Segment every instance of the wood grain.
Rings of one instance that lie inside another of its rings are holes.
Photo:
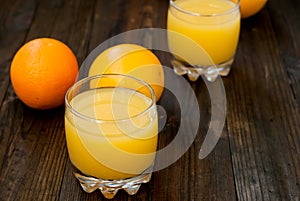
[[[256,15],[247,19],[243,19],[238,49],[232,71],[228,77],[223,78],[227,100],[227,115],[226,124],[220,140],[211,154],[203,160],[198,160],[198,154],[208,129],[211,113],[208,91],[203,81],[188,82],[198,101],[201,118],[196,139],[182,157],[169,167],[154,173],[150,183],[142,185],[136,196],[128,196],[124,191],[119,191],[114,200],[144,200],[148,201],[167,200],[174,201],[231,200],[300,200],[300,89],[300,17],[299,12],[300,2],[293,0],[273,0],[268,2],[264,9]],[[0,0],[0,167],[0,201],[17,200],[61,200],[86,200],[90,201],[105,200],[99,191],[89,194],[84,192],[75,178],[66,148],[63,119],[64,111],[63,106],[53,110],[43,111],[34,110],[24,105],[15,95],[9,79],[9,69],[14,53],[26,42],[37,37],[53,37],[66,43],[75,53],[80,65],[91,51],[100,44],[111,37],[124,32],[139,28],[166,27],[167,0],[115,0],[111,1],[99,0],[62,0],[40,1],[36,0],[20,1]],[[163,148],[173,140],[182,121],[187,122],[185,129],[186,133],[192,132],[188,123],[196,123],[191,115],[186,115],[184,119],[180,119],[181,110],[173,94],[167,89],[159,102],[165,109],[168,116],[167,122],[159,137],[159,149]],[[170,67],[169,55],[163,52],[155,52],[165,66]],[[188,90],[174,80],[172,84],[180,93],[185,94]],[[189,95],[183,95],[185,104],[188,108],[190,101]],[[149,43],[161,42],[162,38]]]
[[[290,81],[284,61],[280,53],[278,44],[281,39],[276,37],[277,31],[271,22],[267,8],[258,15],[243,22],[238,54],[232,75],[226,80],[227,88],[226,92],[231,101],[228,105],[228,116],[227,120],[232,154],[232,159],[238,198],[242,200],[295,200],[299,199],[299,172],[300,168],[299,157],[299,125],[295,122],[299,122],[299,111],[296,109],[297,105],[290,86]],[[257,23],[258,19],[262,22]]]

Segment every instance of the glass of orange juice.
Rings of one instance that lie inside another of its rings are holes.
[[[233,63],[239,37],[240,25],[240,19],[239,0],[234,2],[230,0],[170,0],[169,10],[168,8],[167,27],[168,30],[177,32],[191,39],[207,52],[216,66],[215,71],[222,76],[226,76],[230,71],[232,63]],[[192,63],[185,61],[182,57],[174,56],[172,62],[175,72],[180,75],[188,74],[190,79],[194,80],[197,79],[200,74],[204,74],[211,69],[211,65],[202,59],[197,52],[193,51],[193,48],[182,40],[171,34],[168,37],[168,41],[171,52],[176,52],[180,55],[189,55],[189,57],[193,57]]]
[[[66,104],[65,115],[65,131],[68,151],[71,162],[75,170],[74,174],[79,181],[84,191],[90,193],[99,188],[106,198],[113,198],[119,189],[124,189],[128,194],[132,195],[136,193],[142,183],[150,182],[157,144],[158,132],[158,122],[155,95],[153,89],[145,82],[136,78],[125,75],[111,74],[106,75],[98,75],[84,78],[73,85],[66,94],[65,99]]]

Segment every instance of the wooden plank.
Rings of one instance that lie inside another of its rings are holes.
[[[231,98],[228,104],[228,128],[237,193],[239,200],[295,200],[299,199],[299,173],[300,167],[299,156],[299,135],[300,131],[297,125],[300,120],[295,100],[287,97],[294,97],[289,84],[289,80],[279,49],[278,42],[281,38],[276,38],[274,28],[267,10],[265,8],[262,12],[252,18],[242,21],[242,29],[239,47],[234,68],[231,75],[225,79],[227,96]],[[269,5],[275,1],[270,1]]]
[[[33,110],[23,105],[15,96],[10,86],[1,109],[0,121],[1,123],[1,155],[2,162],[0,171],[1,197],[7,200],[56,200],[59,195],[65,170],[66,163],[68,159],[65,142],[63,117],[64,111],[63,107],[56,109],[42,112]],[[25,9],[37,7],[32,21],[27,28],[28,34],[25,40],[27,41],[33,38],[40,37],[53,37],[63,41],[70,46],[79,58],[83,58],[85,54],[84,48],[87,48],[87,36],[90,13],[86,11],[92,10],[93,5],[93,1],[40,1],[38,5],[35,5],[35,1],[29,2],[30,5],[25,6],[19,3],[16,10]],[[14,15],[10,19],[13,23],[19,15]],[[81,16],[82,20],[79,24],[79,20],[73,16]],[[16,26],[24,26],[23,22],[19,22]],[[12,45],[11,49],[16,50],[17,48]],[[9,30],[14,37],[13,31]]]
[[[10,83],[9,76],[1,76],[0,79],[0,106],[1,106],[4,100],[6,91]],[[3,75],[9,75],[10,66],[7,62],[6,64],[0,65],[0,74]]]
[[[0,107],[4,99],[5,93],[10,83],[9,76],[10,64],[13,56],[19,47],[23,44],[28,30],[34,14],[35,6],[35,0],[30,0],[26,2],[22,1],[17,1],[13,2],[4,0],[1,1],[0,14],[0,53],[0,74],[4,76],[0,76]]]
[[[16,51],[24,42],[26,35],[31,23],[33,17],[36,4],[35,5],[35,0],[23,1],[16,0],[15,2],[4,0],[1,1],[0,14],[0,56],[1,54],[0,61],[0,67],[4,64],[8,64],[11,60]]]
[[[5,99],[13,101],[7,101],[2,105],[0,118],[2,127],[1,132],[3,135],[1,142],[1,160],[1,177],[0,182],[2,186],[0,192],[1,196],[7,200],[27,200],[40,199],[53,200],[59,189],[59,184],[63,173],[63,167],[66,160],[66,155],[64,137],[63,132],[57,132],[63,128],[63,121],[57,117],[62,115],[63,109],[44,112],[36,111],[26,107],[16,99],[11,89],[10,92]]]
[[[280,1],[275,1],[272,3],[267,4],[271,14],[272,24],[274,28],[276,38],[280,48],[280,54],[282,58],[286,73],[288,75],[289,79],[288,83],[290,88],[290,93],[283,94],[282,98],[285,103],[282,108],[286,113],[287,120],[284,124],[284,128],[289,131],[287,133],[289,151],[283,156],[289,160],[286,161],[288,166],[287,174],[288,182],[287,181],[288,189],[288,195],[295,200],[300,200],[300,160],[299,156],[300,152],[300,128],[299,124],[300,114],[300,49],[299,45],[300,41],[299,32],[300,34],[300,16],[299,12],[300,6],[300,1],[289,1],[284,4]],[[290,98],[286,100],[287,94]],[[291,107],[286,107],[288,103]],[[279,7],[283,9],[275,9]],[[288,11],[289,12],[283,12],[283,10]]]
[[[190,200],[236,200],[235,187],[230,154],[229,140],[228,137],[227,128],[225,127],[218,143],[210,155],[206,156],[208,157],[200,161],[197,157],[207,131],[211,116],[210,102],[210,98],[208,92],[204,83],[200,80],[200,84],[199,81],[192,84],[194,90],[198,97],[198,101],[200,105],[200,112],[201,118],[199,131],[200,131],[199,135],[195,142],[196,150],[194,161],[195,165],[195,186],[197,186],[197,191],[195,191],[195,198],[189,199]]]
[[[167,1],[119,1],[115,0],[110,2],[109,4],[103,0],[101,1],[97,1],[95,8],[95,16],[93,20],[93,24],[90,43],[89,52],[91,51],[100,44],[111,37],[130,30],[141,28],[149,28],[154,27],[165,28],[166,12],[168,6]]]
[[[300,8],[300,1],[290,1],[290,0],[284,3],[280,1],[275,1],[271,3],[267,4],[270,14],[272,25],[273,25],[278,44],[280,48],[280,54],[283,60],[288,75],[290,79],[291,87],[292,91],[298,105],[297,107],[300,108],[300,44],[300,37],[298,37],[300,30],[300,16],[299,12]],[[280,7],[281,9],[276,9]],[[285,11],[288,10],[288,12]]]
[[[19,161],[24,161],[20,153],[22,153],[22,148],[12,146],[11,144],[16,137],[17,128],[21,125],[20,121],[22,113],[18,104],[14,107],[16,102],[16,98],[13,93],[12,87],[10,86],[9,73],[10,64],[12,57],[18,48],[22,45],[33,16],[35,5],[33,1],[23,2],[25,1],[16,1],[13,3],[10,1],[2,1],[0,9],[0,52],[1,56],[0,61],[1,82],[0,89],[0,123],[1,127],[0,134],[0,179],[0,185],[2,186],[0,189],[1,199],[7,200],[16,198],[15,192],[19,190],[21,180],[23,175],[18,173],[18,164],[14,165]],[[17,153],[20,155],[13,159],[13,155]],[[21,170],[25,168],[21,166]]]

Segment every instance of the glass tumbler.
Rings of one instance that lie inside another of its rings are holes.
[[[76,82],[67,92],[65,98],[66,107],[65,112],[65,132],[69,157],[74,168],[74,172],[75,176],[79,181],[83,190],[89,193],[99,189],[106,198],[113,198],[119,189],[124,189],[128,194],[132,195],[136,193],[142,183],[149,182],[156,153],[158,133],[158,122],[154,90],[145,82],[136,78],[125,75],[111,74],[109,75],[99,75],[85,78]]]
[[[239,0],[232,1],[230,0],[170,0],[167,21],[167,29],[171,31],[177,32],[191,39],[202,48],[204,49],[211,58],[216,67],[215,72],[222,76],[225,76],[229,74],[234,58],[238,43],[240,27],[240,19]],[[213,74],[213,72],[207,72],[213,70],[210,63],[206,61],[200,56],[198,51],[195,51],[193,47],[181,39],[172,34],[168,34],[168,42],[171,52],[175,52],[179,55],[174,55],[172,62],[174,70],[178,75],[188,74],[190,79],[193,80],[197,79],[200,74]],[[184,56],[191,58],[188,62],[181,56]]]

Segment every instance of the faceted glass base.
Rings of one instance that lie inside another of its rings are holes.
[[[182,75],[187,74],[190,80],[192,81],[196,81],[200,75],[204,75],[208,81],[214,81],[217,77],[219,75],[223,76],[227,76],[231,70],[231,66],[234,60],[233,58],[225,62],[220,64],[216,64],[215,66],[192,66],[174,58],[171,61],[173,68],[174,72],[179,75]]]
[[[151,173],[147,173],[139,175],[135,177],[122,180],[105,180],[87,176],[84,176],[78,173],[75,173],[76,178],[80,181],[81,186],[85,192],[90,193],[96,190],[98,188],[107,199],[112,199],[120,189],[124,189],[129,195],[133,195],[137,193],[142,183],[146,183],[150,181],[152,173],[150,172]]]

